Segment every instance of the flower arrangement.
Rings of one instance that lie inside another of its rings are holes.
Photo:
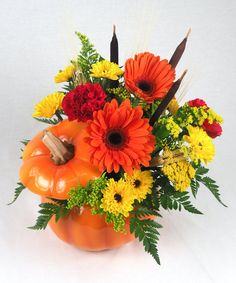
[[[221,124],[223,120],[206,102],[198,98],[187,102],[180,106],[177,101],[179,87],[187,71],[175,81],[177,65],[184,52],[188,34],[177,48],[169,61],[149,52],[140,53],[126,60],[123,69],[118,65],[118,43],[114,28],[110,51],[110,62],[101,57],[85,35],[77,33],[82,45],[79,55],[71,64],[55,76],[55,83],[65,83],[60,91],[50,94],[37,104],[32,115],[36,120],[50,125],[30,140],[23,140],[24,146],[20,171],[20,180],[15,191],[14,202],[26,187],[32,192],[42,196],[38,219],[32,229],[46,229],[48,222],[60,237],[56,226],[69,220],[72,215],[76,215],[80,228],[75,231],[77,239],[83,226],[89,225],[89,220],[99,229],[98,219],[103,219],[104,225],[113,231],[112,237],[124,237],[128,235],[128,240],[136,238],[143,243],[145,250],[152,255],[156,262],[160,263],[157,245],[161,226],[158,221],[162,209],[171,210],[179,210],[184,209],[191,213],[203,214],[191,204],[191,193],[195,199],[202,183],[223,206],[216,182],[207,176],[209,169],[204,166],[214,159],[215,151],[213,139],[221,135],[222,131]],[[117,245],[97,246],[91,250],[106,249]],[[76,238],[74,244],[90,250],[89,245],[76,244]],[[104,237],[100,233],[98,238],[102,241]],[[90,237],[88,233],[87,229],[84,237]]]

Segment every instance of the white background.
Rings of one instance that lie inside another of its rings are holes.
[[[236,201],[235,176],[235,115],[236,101],[235,82],[236,76],[235,1],[224,0],[173,1],[169,0],[123,1],[107,0],[101,1],[81,0],[59,1],[1,0],[0,5],[0,118],[1,133],[0,138],[0,174],[1,178],[0,203],[0,283],[25,282],[58,282],[159,282],[236,282],[235,262],[236,244],[235,205]],[[147,50],[160,55],[164,58],[169,58],[177,45],[191,26],[192,31],[184,57],[178,67],[178,76],[186,67],[190,71],[182,89],[187,94],[182,101],[198,97],[204,98],[217,112],[223,115],[225,119],[223,137],[215,140],[216,150],[216,159],[211,165],[211,176],[216,179],[221,188],[222,198],[229,208],[222,207],[206,189],[202,187],[195,205],[206,214],[198,217],[187,213],[173,213],[163,212],[163,217],[160,221],[163,225],[159,247],[162,265],[158,267],[150,256],[144,252],[142,246],[135,242],[113,251],[94,253],[80,251],[58,240],[49,229],[43,232],[37,232],[25,229],[34,223],[37,215],[38,197],[25,191],[14,206],[5,206],[13,197],[13,190],[18,179],[20,148],[19,140],[32,137],[44,126],[30,118],[34,105],[46,95],[57,90],[58,86],[53,83],[53,78],[57,71],[67,65],[79,50],[79,42],[73,32],[80,31],[88,35],[101,54],[108,58],[113,23],[117,24],[117,32],[120,50],[120,63],[136,52]]]

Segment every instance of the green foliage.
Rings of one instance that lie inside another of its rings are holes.
[[[116,215],[107,212],[106,215],[106,223],[113,223],[113,227],[116,232],[126,233],[125,226],[124,228],[125,224],[125,218],[122,214]]]
[[[218,189],[219,187],[214,180],[209,177],[204,177],[199,181],[203,184],[208,188],[215,197],[223,206],[228,207],[221,201],[220,197],[220,194]]]
[[[90,205],[92,208],[92,213],[96,214],[95,213],[96,210],[99,209],[101,202],[102,197],[102,193],[101,190],[106,187],[107,182],[107,178],[103,174],[101,177],[95,180],[91,181],[87,183],[86,187],[84,187],[79,184],[78,184],[77,188],[72,189],[69,193],[69,197],[67,207],[68,209],[72,209],[75,205],[80,207],[84,205]]]
[[[222,201],[220,197],[220,194],[218,189],[219,187],[214,180],[207,176],[203,176],[208,173],[209,169],[204,167],[200,165],[195,165],[196,172],[195,179],[194,178],[191,182],[191,188],[194,196],[196,196],[197,191],[200,186],[199,182],[200,183],[201,183],[210,190],[210,191],[215,197],[223,206],[227,207]]]
[[[26,146],[29,142],[31,140],[25,139],[19,142]]]
[[[10,205],[14,203],[22,192],[26,187],[20,182],[18,182],[17,185],[19,185],[15,188],[14,199],[12,200],[13,201],[7,204]]]
[[[190,185],[192,193],[194,197],[195,198],[196,198],[198,191],[198,190],[200,186],[199,182],[195,179],[192,179]]]
[[[108,88],[107,90],[109,94],[111,97],[112,98],[116,98],[119,103],[120,101],[120,103],[126,99],[131,99],[131,96],[127,89],[125,87],[119,86],[121,87],[113,88]]]
[[[63,90],[67,92],[68,92],[74,89],[75,87],[74,81],[71,79],[67,82],[67,84],[62,87]]]
[[[144,216],[153,215],[153,211],[149,211],[143,208],[140,211],[140,209],[133,211],[133,214],[130,220],[130,232],[133,233],[138,240],[143,243],[143,244],[145,251],[152,255],[152,256],[156,261],[159,265],[160,264],[160,260],[158,252],[157,245],[159,238],[159,234],[160,236],[158,229],[162,228],[162,226],[155,221],[151,219],[147,218],[139,218]]]
[[[140,206],[136,209],[138,210],[133,211],[132,214],[133,214],[137,217],[141,218],[142,217],[150,216],[150,215],[154,216],[163,217],[154,209],[152,209],[148,207],[142,206]]]
[[[68,210],[69,209],[71,209],[76,206],[80,207],[88,203],[89,199],[89,193],[90,193],[88,189],[83,187],[80,184],[76,187],[78,188],[71,189],[69,193],[69,197],[67,205]]]
[[[172,209],[181,211],[182,207],[183,208],[189,212],[191,213],[198,214],[203,214],[191,204],[190,197],[188,192],[184,192],[174,191],[172,192],[166,192],[162,194],[161,193],[160,200],[161,204],[164,209],[168,209],[172,210]]]
[[[50,118],[39,118],[35,117],[33,118],[40,122],[52,125],[55,125],[59,123],[61,121],[57,118],[53,118],[49,119]]]
[[[77,61],[78,64],[81,69],[83,74],[88,82],[90,82],[91,81],[90,76],[90,71],[92,64],[94,64],[99,61],[103,60],[103,58],[99,55],[94,47],[94,46],[87,37],[86,35],[79,33],[81,32],[76,32],[76,34],[79,38],[81,42],[82,46],[82,47],[78,56]]]
[[[70,210],[68,210],[65,206],[56,204],[57,203],[42,203],[38,206],[41,208],[38,212],[40,214],[38,217],[34,226],[28,228],[35,230],[41,230],[46,228],[48,223],[55,214],[55,218],[56,222],[61,218],[63,218],[68,214]]]

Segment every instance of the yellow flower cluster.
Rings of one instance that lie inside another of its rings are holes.
[[[37,104],[35,105],[34,110],[35,110],[32,115],[34,117],[40,117],[51,118],[56,112],[58,110],[62,108],[62,101],[64,97],[64,94],[59,92],[55,92],[47,96]]]
[[[174,121],[173,117],[168,117],[166,118],[164,117],[161,122],[166,128],[174,138],[177,138],[179,135],[181,131],[181,129],[178,124]]]
[[[171,114],[174,115],[176,114],[179,108],[179,105],[176,99],[177,98],[173,98],[169,104],[168,105],[168,109]]]
[[[207,116],[208,114],[207,118],[210,124],[213,124],[211,123],[216,122],[222,124],[223,122],[223,118],[214,111],[213,109],[209,108],[207,111]]]
[[[164,164],[161,170],[168,178],[173,184],[176,190],[181,192],[184,191],[190,186],[191,180],[195,175],[195,170],[192,166],[183,156],[178,150],[172,151],[168,148],[166,147],[164,150],[163,158],[164,160]]]
[[[215,152],[214,147],[212,140],[203,129],[198,127],[188,126],[188,135],[186,135],[182,138],[190,145],[188,147],[184,146],[180,150],[186,155],[188,155],[193,162],[198,163],[199,161],[207,164],[208,162],[213,160]]]
[[[185,160],[183,160],[176,162],[167,164],[162,167],[163,172],[173,184],[176,190],[179,191],[183,192],[184,191],[190,186],[191,180],[195,175],[195,170],[190,163]]]
[[[92,69],[89,71],[91,72],[90,76],[98,78],[105,78],[113,80],[118,80],[118,76],[122,75],[123,74],[123,70],[120,69],[118,65],[107,60],[102,60],[104,61],[100,61],[95,64],[92,65]]]
[[[146,171],[134,170],[133,175],[129,176],[130,175],[125,174],[125,178],[117,181],[113,179],[109,179],[106,188],[102,190],[103,195],[101,207],[104,211],[112,213],[117,216],[121,214],[126,217],[128,217],[131,210],[132,212],[134,200],[136,200],[140,202],[146,198],[147,194],[150,194],[153,182],[153,179],[150,171]]]
[[[63,70],[59,71],[59,72],[54,78],[55,83],[58,83],[65,82],[72,78],[74,73],[75,73],[76,68],[74,68],[76,67],[72,64],[68,66]]]

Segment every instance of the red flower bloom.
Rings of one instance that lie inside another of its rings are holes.
[[[206,102],[203,100],[198,98],[193,100],[192,100],[188,102],[188,105],[191,107],[197,107],[198,108],[203,106],[207,106]]]
[[[100,85],[96,84],[87,83],[83,85],[79,85],[65,96],[62,102],[62,107],[65,113],[70,121],[75,120],[86,122],[87,120],[91,120],[93,116],[93,112],[101,109],[105,103],[106,95],[104,91]]]
[[[203,124],[202,127],[207,133],[211,138],[216,138],[216,137],[221,135],[222,133],[222,128],[220,124],[216,122],[213,122],[211,125],[207,119],[206,119]]]

